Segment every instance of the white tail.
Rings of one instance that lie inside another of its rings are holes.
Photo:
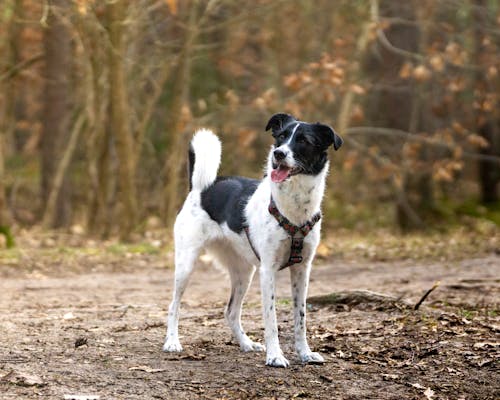
[[[217,136],[210,130],[206,129],[201,129],[195,133],[191,142],[189,153],[190,181],[192,190],[202,190],[208,187],[215,181],[220,163],[221,157],[221,143]]]

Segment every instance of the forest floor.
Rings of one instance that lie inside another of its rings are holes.
[[[60,245],[56,239],[46,238],[34,244],[22,238],[16,250],[0,251],[0,399],[93,399],[267,399],[500,399],[499,340],[500,257],[498,236],[490,241],[490,245],[473,254],[448,252],[457,241],[442,242],[442,251],[428,257],[411,258],[411,246],[395,253],[370,252],[371,244],[360,244],[356,254],[342,252],[343,238],[333,239],[332,252],[322,249],[312,273],[309,294],[313,296],[346,291],[347,297],[311,298],[308,304],[308,334],[312,348],[325,356],[324,365],[302,365],[294,354],[289,279],[288,271],[280,271],[278,279],[278,316],[282,348],[292,365],[286,369],[266,368],[264,353],[241,353],[224,322],[223,309],[230,290],[227,274],[202,261],[194,274],[183,300],[180,329],[184,352],[170,355],[161,351],[165,332],[165,317],[171,296],[173,271],[171,250],[151,251],[158,243],[145,248],[114,244],[107,247],[94,243]],[[243,309],[243,326],[255,340],[262,341],[263,331],[257,273]],[[438,280],[439,285],[415,312],[414,306]],[[356,289],[381,293],[388,297],[378,297]]]

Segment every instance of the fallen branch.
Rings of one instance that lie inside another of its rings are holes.
[[[351,291],[334,292],[329,294],[309,297],[307,303],[320,306],[337,305],[346,305],[352,307],[360,305],[372,305],[376,310],[399,309],[406,309],[411,308],[411,305],[401,300],[401,297],[395,297],[370,291],[366,290],[355,290]]]
[[[418,310],[420,306],[425,300],[429,295],[432,292],[440,285],[440,282],[438,280],[422,297],[415,305],[414,308],[414,310]]]

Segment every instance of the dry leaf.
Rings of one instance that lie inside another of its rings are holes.
[[[439,55],[434,55],[430,58],[429,63],[434,70],[438,72],[442,72],[444,70],[444,66],[445,66],[443,58]]]
[[[75,348],[77,348],[88,344],[88,338],[84,337],[81,337],[76,340],[74,344]]]
[[[498,74],[498,71],[496,67],[494,66],[490,66],[487,71],[487,77],[490,79],[496,78]]]
[[[423,65],[419,65],[413,70],[412,75],[414,79],[418,82],[422,82],[426,81],[430,79],[432,75],[430,70],[425,66]]]
[[[435,393],[430,387],[428,388],[424,391],[424,394],[428,400],[432,400],[432,395],[433,397]]]
[[[353,84],[350,86],[350,90],[354,93],[360,95],[362,95],[366,93],[366,90],[361,86],[357,84]]]
[[[2,377],[1,377],[0,381],[5,381],[15,385],[28,387],[35,386],[43,386],[46,384],[40,376],[35,375],[17,371],[11,369],[11,371]]]
[[[202,360],[206,358],[206,355],[202,354],[181,354],[178,359],[191,360]]]
[[[321,243],[320,243],[316,251],[316,254],[321,258],[325,258],[331,255],[331,251],[325,244]]]
[[[64,313],[63,318],[65,320],[71,320],[76,318],[72,312],[69,312],[65,314]]]
[[[165,0],[166,3],[171,14],[173,15],[177,15],[178,9],[178,5],[177,0]]]
[[[86,15],[87,13],[87,1],[85,0],[75,0],[77,7],[78,12],[82,15]]]
[[[413,66],[411,63],[407,62],[405,63],[404,63],[399,72],[399,77],[403,79],[408,79],[411,75],[412,70]]]
[[[155,373],[167,371],[164,369],[155,369],[147,366],[141,365],[143,366],[130,367],[129,370],[133,371],[138,370],[136,371],[141,371],[149,373]]]
[[[483,137],[477,134],[474,133],[467,136],[467,141],[471,144],[480,148],[485,148],[489,147],[489,142]]]
[[[474,343],[473,347],[477,349],[481,349],[490,347],[493,348],[500,346],[500,342],[476,342],[478,343]]]
[[[352,124],[357,124],[361,123],[364,119],[364,112],[362,108],[359,104],[356,104],[351,111],[350,120]]]

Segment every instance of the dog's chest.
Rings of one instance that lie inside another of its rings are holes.
[[[290,259],[292,248],[292,237],[286,230],[281,227],[273,216],[267,212],[257,221],[250,225],[250,239],[254,247],[259,253],[261,261],[265,264],[270,264],[275,266],[282,267],[286,265]],[[319,241],[319,226],[313,229],[303,240],[301,255],[303,260],[307,260],[311,258]]]

